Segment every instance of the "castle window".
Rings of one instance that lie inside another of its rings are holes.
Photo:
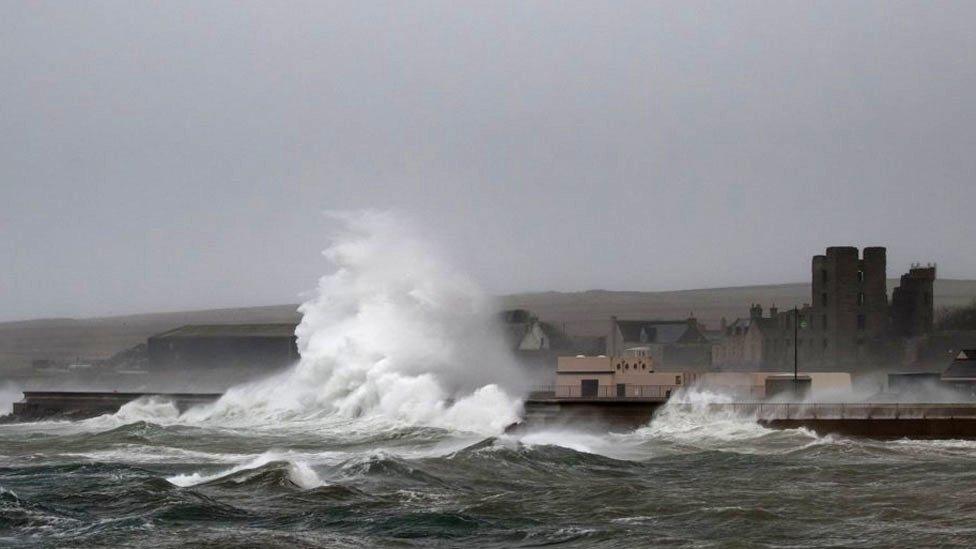
[[[865,295],[862,291],[858,293],[857,301],[858,305],[864,305],[865,303]]]
[[[865,275],[863,270],[859,270],[857,273],[857,280],[859,283],[863,283],[865,278]]]
[[[826,293],[822,293],[821,298],[822,307],[827,307],[828,305],[828,294]]]
[[[864,330],[866,327],[866,320],[865,315],[861,314],[860,313],[857,317],[857,329],[860,330]]]
[[[821,270],[821,278],[823,283],[826,284],[828,281],[828,273],[826,269],[822,269],[824,270]]]

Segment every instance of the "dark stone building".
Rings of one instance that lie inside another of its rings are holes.
[[[770,307],[769,317],[763,317],[761,306],[753,305],[749,320],[740,319],[727,331],[725,340],[716,347],[715,366],[722,369],[756,368],[775,371],[792,369],[795,355],[800,368],[807,370],[837,370],[848,371],[887,366],[903,360],[905,338],[928,334],[932,331],[933,307],[932,290],[936,267],[914,267],[901,278],[901,285],[895,290],[890,307],[887,294],[886,249],[882,247],[867,247],[860,253],[856,247],[829,247],[824,255],[814,256],[811,263],[811,302],[800,307],[783,311]]]
[[[891,315],[895,334],[902,337],[915,337],[930,334],[933,329],[933,289],[936,276],[936,268],[933,264],[923,267],[914,264],[908,273],[901,276],[900,286],[894,289],[892,297],[892,308]]]
[[[188,325],[147,338],[147,352],[150,371],[155,373],[229,369],[247,373],[269,372],[289,365],[298,360],[295,331],[296,324],[281,324],[199,325]]]
[[[886,271],[886,249],[882,247],[866,247],[860,257],[857,247],[829,247],[824,255],[814,256],[812,262],[812,300],[801,345],[806,344],[807,348],[803,354],[822,363],[846,368],[869,363],[873,353],[872,348],[882,344],[889,332],[889,314]]]

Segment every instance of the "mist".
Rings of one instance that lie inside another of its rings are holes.
[[[214,3],[6,2],[0,9],[0,233],[0,319],[82,316],[303,302],[310,285],[327,266],[315,237],[339,226],[320,212],[326,209],[397,208],[420,220],[489,295],[530,290],[660,290],[806,281],[806,258],[830,244],[888,245],[889,272],[901,272],[913,261],[937,261],[942,278],[976,278],[976,257],[961,253],[958,243],[972,233],[976,136],[976,68],[964,53],[976,50],[973,3],[842,2],[798,3],[617,2],[612,6],[579,2],[487,3],[268,4]]]
[[[0,384],[0,416],[3,416],[12,412],[13,404],[21,399],[22,395],[22,389],[17,385],[8,382],[6,383]]]

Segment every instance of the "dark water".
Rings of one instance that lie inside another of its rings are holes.
[[[529,547],[551,545],[575,547],[870,547],[973,546],[976,542],[976,445],[969,442],[875,442],[816,437],[803,431],[766,431],[742,419],[666,414],[648,428],[626,435],[590,435],[568,431],[549,431],[516,438],[483,436],[370,421],[322,419],[252,425],[214,425],[101,418],[84,422],[0,425],[0,545],[69,547],[298,546],[357,547]]]

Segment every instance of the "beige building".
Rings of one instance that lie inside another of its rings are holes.
[[[697,374],[681,372],[655,372],[653,359],[640,349],[634,349],[631,354],[624,356],[582,356],[558,358],[555,392],[556,398],[667,398],[675,390],[697,379]]]
[[[714,372],[701,374],[696,380],[698,388],[729,394],[740,399],[760,399],[773,397],[777,393],[784,390],[788,392],[793,383],[793,373],[757,372]],[[797,377],[802,392],[824,395],[830,393],[840,394],[852,390],[852,379],[850,374],[845,372],[800,372]]]
[[[656,372],[651,358],[638,352],[632,355],[611,357],[605,356],[558,357],[556,384],[553,390],[555,398],[585,398],[666,399],[679,389],[689,385],[730,395],[742,400],[749,400],[771,398],[782,392],[791,392],[794,386],[793,374],[772,372]],[[802,394],[811,393],[815,394],[842,393],[851,389],[851,375],[844,372],[801,372],[798,376],[798,389]]]

